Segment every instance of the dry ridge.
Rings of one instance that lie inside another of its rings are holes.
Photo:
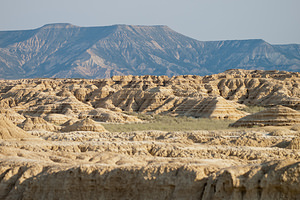
[[[292,128],[278,129],[279,128],[215,131],[168,132],[153,131],[118,133],[82,131],[76,131],[65,133],[55,132],[35,131],[29,132],[37,138],[17,140],[0,140],[0,199],[7,199],[139,199],[280,199],[298,199],[300,194],[300,162],[299,133]]]
[[[80,119],[88,117],[96,121],[107,122],[136,122],[140,120],[133,116],[129,116],[120,112],[125,111],[128,113],[133,112],[161,114],[184,115],[196,117],[203,117],[219,119],[239,119],[249,114],[240,110],[245,105],[252,105],[267,106],[281,105],[300,110],[300,74],[295,72],[265,71],[230,70],[223,73],[204,77],[196,76],[179,76],[170,78],[165,76],[115,76],[110,79],[89,80],[79,79],[27,79],[11,81],[0,81],[0,105],[4,111],[6,108],[6,115],[16,123],[20,123],[24,117],[41,117],[51,123],[55,123],[50,115],[57,114],[61,114],[70,119]]]
[[[42,79],[4,80],[0,81],[0,199],[188,199],[267,199],[300,199],[300,127],[299,123],[300,73],[269,71],[230,70],[223,73],[204,77],[196,76],[179,76],[170,78],[165,76],[116,76],[109,79],[90,80],[80,79]],[[223,130],[214,130],[180,131],[176,132],[151,130],[126,132],[109,132],[104,127],[105,123],[145,123],[140,118],[130,114],[136,112],[150,114],[181,115],[219,119],[234,119],[237,126],[255,127],[251,128],[235,128]],[[264,110],[250,115],[242,110],[250,105],[268,107]]]
[[[259,112],[251,115],[246,116],[240,119],[231,125],[231,126],[236,127],[242,126],[247,127],[252,127],[256,125],[259,126],[289,126],[295,124],[300,124],[300,112],[297,111],[280,105],[278,105]]]

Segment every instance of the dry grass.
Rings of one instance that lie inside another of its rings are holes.
[[[239,110],[241,110],[247,112],[251,114],[253,114],[261,111],[267,109],[265,107],[259,106],[247,106],[245,107]]]
[[[229,124],[235,122],[230,120],[213,120],[205,118],[195,118],[182,116],[178,117],[163,115],[151,115],[139,114],[138,117],[143,120],[148,121],[145,123],[121,124],[102,124],[106,129],[111,132],[120,132],[137,131],[150,130],[173,131],[178,131],[199,130],[209,130],[228,129]]]

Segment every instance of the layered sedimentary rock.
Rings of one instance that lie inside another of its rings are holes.
[[[8,139],[21,138],[25,138],[32,137],[32,136],[22,129],[18,127],[14,124],[8,119],[2,115],[0,115],[0,139]]]
[[[0,192],[2,199],[16,199],[20,198],[27,199],[96,199],[203,199],[234,199],[238,200],[247,199],[263,199],[267,200],[276,199],[297,199],[299,196],[299,176],[300,164],[286,161],[277,164],[271,163],[260,166],[250,166],[224,169],[217,173],[213,173],[213,168],[203,164],[203,166],[171,166],[125,167],[121,168],[109,167],[89,166],[85,165],[73,167],[44,167],[40,165],[36,166],[31,164],[25,167],[15,165],[10,168],[6,167],[1,168],[0,173],[4,178]],[[16,187],[9,188],[13,183]],[[14,180],[11,176],[19,177]]]
[[[114,106],[128,112],[155,113],[153,114],[168,113],[173,113],[179,115],[184,115],[196,117],[201,117],[223,119],[225,118],[230,119],[237,119],[247,115],[237,109],[235,104],[226,100],[220,96],[214,95],[201,94],[201,93],[196,94],[192,93],[191,95],[187,94],[181,94],[181,92],[189,92],[187,91],[177,91],[177,92],[169,88],[160,88],[155,87],[144,91],[140,89],[123,89],[106,98],[111,100],[113,106]],[[96,106],[102,106],[99,104]]]
[[[50,123],[58,125],[61,125],[65,123],[71,119],[72,119],[72,117],[62,114],[61,114],[52,113],[47,115],[44,117],[44,121],[45,120]]]
[[[78,114],[83,111],[91,110],[93,109],[91,106],[81,102],[74,97],[68,97],[60,100],[43,104],[44,105],[31,106],[26,110],[22,111],[25,115],[38,116],[42,116],[46,114],[50,114],[53,113],[69,115],[74,115]]]
[[[116,76],[109,79],[90,80],[80,79],[29,79],[9,81],[0,81],[0,111],[6,118],[0,118],[0,199],[220,199],[300,199],[300,183],[299,164],[300,160],[299,143],[300,129],[296,123],[299,123],[299,73],[272,71],[259,71],[231,70],[223,73],[204,77],[196,76],[179,76],[175,77],[157,76]],[[153,115],[157,114],[180,115],[220,119],[238,119],[248,114],[241,110],[247,105],[268,106],[267,110],[246,117],[250,118],[256,116],[256,122],[281,126],[273,127],[246,128],[206,131],[159,131],[109,132],[102,126],[104,122],[115,123],[142,122],[138,117],[129,115],[136,112]],[[29,132],[18,128],[16,124]]]
[[[37,130],[55,131],[60,129],[60,127],[53,124],[49,123],[42,118],[38,117],[30,117],[28,118],[22,122],[23,123],[19,125],[22,129],[26,131]]]
[[[19,124],[23,122],[26,118],[22,115],[21,115],[12,109],[10,108],[6,108],[6,109],[2,107],[0,111],[0,114],[4,116],[8,119],[12,121],[15,124]]]
[[[300,124],[300,112],[287,107],[282,106],[278,105],[280,106],[275,106],[271,108],[247,116],[240,119],[231,125],[231,126],[236,127],[242,126],[246,127],[259,126],[290,126],[296,124]]]
[[[117,25],[101,27],[80,27],[69,24],[58,23],[60,24],[49,24],[33,30],[17,31],[0,31],[0,79],[6,78],[11,79],[44,77],[69,78],[108,78],[114,75],[144,75],[149,74],[174,76],[172,75],[189,74],[204,75],[221,72],[233,66],[245,69],[252,69],[257,68],[269,70],[276,69],[291,71],[299,71],[300,65],[299,49],[300,45],[296,44],[280,45],[273,45],[259,39],[250,40],[204,41],[195,40],[178,33],[166,26],[145,26]]]
[[[87,118],[82,120],[81,120],[74,123],[70,125],[64,128],[60,130],[64,132],[77,131],[89,131],[100,132],[104,132],[106,131],[104,127],[100,124],[92,120],[92,119]]]
[[[44,118],[47,114],[62,114],[77,118],[83,112],[91,111],[96,108],[103,108],[118,112],[140,112],[144,113],[184,115],[198,117],[206,117],[223,119],[226,118],[238,119],[246,114],[236,109],[242,104],[263,106],[282,105],[297,109],[300,104],[300,77],[299,73],[293,72],[268,71],[246,70],[230,70],[223,73],[203,77],[190,75],[173,77],[159,76],[115,76],[109,79],[92,80],[76,79],[43,79],[7,81],[1,81],[1,97],[0,104],[4,108],[12,108],[22,115],[40,116]]]
[[[205,98],[201,101],[195,98],[190,98],[185,101],[176,108],[173,110],[177,113],[184,115],[204,118],[219,119],[238,119],[247,115],[248,113],[238,110],[236,106],[238,106],[232,102],[228,101],[226,101],[223,97],[217,96],[211,96],[213,97],[209,97]]]
[[[135,122],[140,122],[142,121],[135,116],[132,116],[117,112],[114,112],[110,110],[102,108],[98,108],[90,111],[81,112],[79,115],[79,118],[90,118],[96,121],[105,122],[116,123]]]
[[[59,199],[123,199],[221,199],[297,199],[300,194],[300,151],[295,148],[291,149],[289,145],[294,143],[291,137],[296,137],[294,131],[285,128],[285,134],[280,137],[270,135],[271,130],[258,129],[244,130],[234,130],[179,132],[146,131],[142,132],[114,133],[85,132],[81,131],[68,133],[50,132],[36,132],[37,136],[46,140],[25,139],[20,141],[10,140],[0,140],[0,199]],[[246,142],[242,145],[241,140]]]
[[[299,137],[295,137],[290,143],[287,148],[292,149],[298,149],[299,151],[300,147],[300,138]]]

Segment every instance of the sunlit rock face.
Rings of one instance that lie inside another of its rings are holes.
[[[232,69],[222,73],[205,76],[189,75],[169,76],[115,76],[105,79],[87,79],[45,78],[10,80],[0,80],[0,199],[182,199],[252,199],[256,200],[299,199],[300,189],[300,122],[299,118],[300,86],[300,72],[294,72]],[[193,121],[198,124],[201,120],[213,122],[212,129],[207,130],[202,127],[185,131],[181,128],[176,131],[168,130],[162,131],[153,129],[151,120],[159,115],[159,119],[168,118],[160,127],[171,127],[167,123],[175,122],[179,123],[178,119],[210,118]],[[138,131],[124,129],[124,123],[136,126],[147,124],[149,128]],[[251,108],[251,106],[266,107],[265,110],[252,114],[245,112],[245,108]],[[234,120],[238,128],[218,127],[217,122],[230,122]],[[117,131],[109,128],[120,124],[122,128]]]

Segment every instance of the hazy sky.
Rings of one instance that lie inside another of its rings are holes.
[[[167,25],[176,31],[188,36],[202,41],[215,40],[246,39],[251,39],[258,38],[263,39],[272,44],[295,43],[300,44],[300,0],[146,0],[53,0],[0,0],[0,30],[9,30],[30,29],[37,28],[45,24],[52,23],[70,23],[80,26],[100,26],[118,24],[143,25]]]

